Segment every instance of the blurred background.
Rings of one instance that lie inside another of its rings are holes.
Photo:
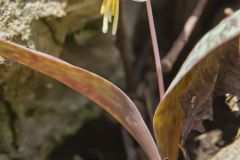
[[[146,11],[145,3],[137,3],[130,0],[120,0],[121,9],[117,36],[113,36],[110,32],[106,34],[102,34],[102,17],[99,12],[102,0],[0,0],[0,39],[9,40],[40,51],[51,54],[75,65],[91,71],[109,80],[118,86],[135,102],[152,133],[152,118],[159,101],[157,80]],[[32,70],[10,61],[1,58],[0,75],[0,160],[147,160],[137,144],[115,120],[89,100],[54,80]],[[217,97],[214,104],[214,121],[203,122],[207,132],[203,133],[192,131],[187,140],[186,148],[192,159],[200,160],[209,159],[223,147],[232,142],[240,125],[239,115],[233,113],[225,103],[225,97]],[[161,59],[165,57],[182,30],[185,23],[190,16],[200,0],[152,0],[153,11]],[[190,37],[189,41],[180,54],[173,66],[169,71],[164,70],[165,89],[169,85],[187,56],[198,40],[207,32],[228,15],[224,13],[225,8],[230,8],[234,11],[240,7],[240,0],[209,0],[204,8],[203,12]],[[239,105],[239,99],[234,103]]]

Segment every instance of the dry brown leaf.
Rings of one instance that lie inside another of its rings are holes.
[[[155,135],[157,139],[162,157],[163,158],[167,158],[171,160],[176,160],[178,156],[180,140],[182,137],[181,145],[183,145],[189,133],[192,129],[203,131],[204,129],[202,122],[207,119],[212,120],[213,109],[212,108],[212,100],[215,95],[221,95],[227,93],[231,93],[233,94],[240,93],[240,63],[239,40],[238,36],[240,35],[240,10],[223,21],[212,30],[205,35],[195,47],[192,51],[167,91],[164,97],[158,106],[154,118],[154,127]]]

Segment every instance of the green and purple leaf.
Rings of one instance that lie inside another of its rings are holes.
[[[158,106],[154,118],[154,130],[162,158],[167,158],[170,160],[176,160],[178,156],[180,141],[182,137],[181,145],[183,145],[189,132],[193,129],[203,131],[202,121],[208,119],[212,120],[212,100],[216,93],[220,95],[228,92],[233,93],[240,92],[240,63],[239,40],[238,36],[240,35],[240,11],[238,11],[224,20],[209,32],[198,42],[181,68],[179,72],[171,84],[162,100]]]
[[[11,60],[15,61],[40,72],[49,76],[61,82],[80,93],[87,97],[96,103],[108,112],[124,126],[138,142],[145,152],[147,156],[150,160],[159,160],[161,159],[156,146],[153,139],[142,118],[139,112],[134,104],[128,97],[128,96],[117,87],[110,82],[95,74],[78,67],[72,65],[55,57],[51,56],[47,54],[28,49],[12,43],[0,40],[0,55]]]

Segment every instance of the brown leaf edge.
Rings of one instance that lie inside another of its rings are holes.
[[[183,122],[185,115],[180,104],[180,100],[179,99],[183,89],[187,86],[193,75],[192,70],[196,65],[215,49],[232,39],[240,35],[240,11],[238,11],[225,19],[218,25],[205,35],[197,44],[194,48],[189,55],[187,59],[182,66],[179,72],[172,82],[166,93],[157,108],[154,117],[154,131],[159,147],[161,155],[163,159],[167,158],[170,160],[176,160],[178,156],[179,148],[179,141],[180,143]]]
[[[82,94],[87,97],[93,101],[109,113],[125,127],[138,142],[145,152],[147,156],[150,160],[160,160],[161,158],[155,143],[139,112],[134,104],[125,93],[113,84],[112,83],[97,75],[81,68],[77,67],[57,58],[47,54],[29,49],[13,43],[2,40],[0,40],[0,56],[4,57],[17,62],[38,71],[51,77],[61,82],[76,91]]]

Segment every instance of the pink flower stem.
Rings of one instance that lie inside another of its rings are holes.
[[[159,89],[160,98],[161,100],[164,94],[164,86],[162,70],[160,57],[158,45],[157,40],[155,27],[154,22],[153,15],[152,11],[151,0],[147,0],[146,3],[147,12],[149,24],[151,36],[152,43],[154,56],[156,68],[158,81],[158,85]]]

